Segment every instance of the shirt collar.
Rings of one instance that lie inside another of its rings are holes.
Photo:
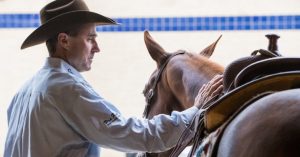
[[[77,77],[84,79],[80,73],[72,66],[62,59],[53,57],[48,57],[46,60],[44,67],[57,68],[58,68],[64,71],[76,76]]]

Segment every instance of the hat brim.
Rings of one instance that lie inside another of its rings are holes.
[[[290,89],[295,88],[299,88],[300,82],[300,71],[288,71],[290,72],[285,72],[274,74],[269,75],[250,82],[238,87],[214,102],[211,107],[207,109],[204,120],[205,126],[208,132],[212,132],[220,126],[236,111],[245,103],[261,93],[269,91],[281,91]]]
[[[97,25],[117,25],[117,22],[109,18],[99,14],[93,12],[87,11],[73,11],[75,12],[70,12],[63,14],[60,15],[48,21],[40,26],[35,30],[26,38],[21,46],[21,49],[23,49],[36,45],[40,44],[44,42],[54,35],[58,34],[57,33],[65,31],[69,29],[75,24],[88,23],[94,23]]]

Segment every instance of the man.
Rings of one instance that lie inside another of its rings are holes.
[[[216,77],[205,89],[201,90],[199,95],[208,95],[204,98],[197,96],[195,106],[182,112],[173,112],[171,116],[165,115],[159,115],[150,120],[145,119],[127,118],[123,117],[118,109],[95,92],[79,73],[90,70],[94,55],[100,51],[96,39],[96,25],[117,24],[111,19],[96,13],[89,11],[85,3],[81,0],[57,0],[50,3],[43,8],[40,13],[42,25],[27,37],[21,47],[22,49],[46,42],[49,54],[45,64],[32,79],[27,82],[14,97],[8,110],[8,122],[9,126],[5,146],[4,157],[46,157],[63,156],[82,157],[99,156],[98,146],[105,147],[127,152],[145,151],[154,152],[162,151],[170,148],[176,144],[176,142],[195,114],[200,106],[208,99],[221,91],[221,76]]]

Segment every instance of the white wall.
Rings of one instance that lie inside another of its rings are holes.
[[[90,9],[112,17],[127,17],[162,16],[208,16],[217,15],[221,16],[244,15],[263,15],[284,14],[282,15],[291,14],[299,14],[300,10],[300,0],[225,0],[227,1],[221,0],[128,0],[124,1],[118,0],[86,0],[87,3]],[[51,2],[51,0],[0,0],[0,12],[19,13],[38,12],[46,3]]]
[[[117,33],[107,32],[103,32],[99,34],[98,40],[101,51],[96,57],[91,71],[83,74],[87,79],[100,94],[113,103],[123,112],[125,116],[134,116],[141,117],[145,103],[142,93],[143,88],[155,66],[147,52],[143,39],[143,32],[121,32]],[[225,16],[248,15],[300,15],[300,0],[230,0],[226,1],[218,0],[131,0],[122,1],[112,0],[107,1],[101,0],[86,0],[91,9],[110,17],[145,17],[186,16]],[[300,30],[260,30],[256,31],[198,31],[176,32],[150,32],[155,39],[167,50],[172,52],[178,49],[186,49],[194,52],[198,52],[206,46],[217,39],[219,35],[223,35],[216,49],[212,59],[220,63],[225,66],[233,60],[246,55],[249,55],[254,49],[267,48],[268,42],[264,35],[270,33],[275,33],[281,36],[278,42],[279,50],[283,55],[290,56],[299,56],[300,49],[299,45],[300,37]],[[34,29],[0,29],[1,39],[1,45],[0,70],[3,74],[0,78],[0,122],[0,156],[3,156],[3,151],[6,132],[7,128],[6,117],[6,110],[12,97],[25,80],[29,79],[42,65],[47,54],[44,45],[35,46],[21,51],[20,46],[23,41]],[[0,0],[0,13],[37,13],[40,9],[48,0]],[[121,156],[124,154],[107,149],[104,149],[102,156]]]

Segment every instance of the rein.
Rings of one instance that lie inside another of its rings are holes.
[[[183,51],[179,51],[179,52],[171,54],[164,63],[161,67],[162,68],[158,69],[158,73],[155,79],[154,83],[150,89],[145,96],[146,100],[146,104],[147,102],[145,109],[143,113],[143,117],[147,118],[148,116],[151,105],[151,101],[154,95],[155,95],[155,90],[156,92],[157,85],[160,80],[161,76],[169,61],[174,57],[178,55],[184,54],[187,52]]]

